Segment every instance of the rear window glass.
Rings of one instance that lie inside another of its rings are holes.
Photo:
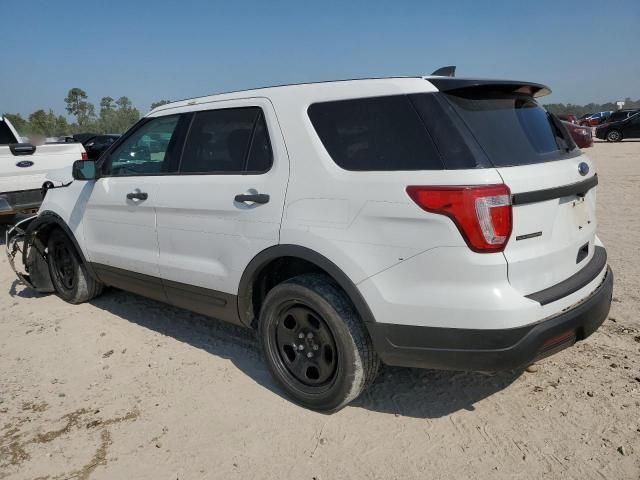
[[[563,158],[573,147],[573,143],[553,121],[547,112],[529,96],[498,94],[490,95],[478,94],[459,95],[447,94],[445,96],[454,109],[463,120],[494,166],[499,167],[533,164]]]
[[[316,103],[309,107],[308,114],[313,125],[326,150],[337,165],[346,170],[360,171],[427,170],[444,169],[442,160],[421,119],[408,97],[404,95]]]
[[[0,121],[0,144],[11,144],[17,142],[13,134],[9,128],[4,121]]]

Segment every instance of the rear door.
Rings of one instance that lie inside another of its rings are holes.
[[[272,105],[267,99],[255,98],[211,103],[206,109],[194,112],[185,143],[178,174],[156,179],[156,201],[160,272],[169,299],[173,304],[229,321],[238,321],[234,300],[242,272],[257,253],[278,243],[289,168],[285,147]]]
[[[527,295],[552,286],[575,274],[585,266],[594,254],[596,224],[595,207],[597,179],[593,163],[577,149],[566,133],[531,96],[483,91],[458,94],[447,94],[446,98],[465,123],[513,195],[513,231],[504,252],[508,265],[509,282],[523,294]]]

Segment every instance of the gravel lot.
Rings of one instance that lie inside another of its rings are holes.
[[[620,479],[640,476],[640,141],[615,144],[596,143],[587,153],[596,160],[599,173],[599,235],[607,247],[616,278],[613,309],[603,327],[586,341],[540,363],[537,373],[511,372],[494,375],[385,368],[372,388],[350,406],[331,416],[306,411],[287,401],[269,377],[251,334],[240,329],[114,289],[89,304],[70,306],[54,296],[40,296],[18,285],[3,254],[0,263],[0,479],[109,479],[288,478],[305,479],[366,478],[533,478]]]

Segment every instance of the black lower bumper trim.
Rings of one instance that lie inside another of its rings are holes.
[[[613,286],[613,273],[608,267],[606,276],[598,288],[586,299],[572,308],[546,320],[530,325],[511,329],[485,330],[427,327],[377,323],[368,325],[374,345],[382,361],[388,365],[449,370],[494,371],[513,369],[529,364],[537,359],[554,353],[592,334],[605,321],[610,309]]]
[[[607,263],[607,255],[605,247],[596,246],[594,250],[594,254],[591,259],[579,272],[560,283],[538,292],[528,295],[527,298],[536,301],[542,305],[548,304],[565,297],[577,291],[585,286],[595,279],[600,274]]]

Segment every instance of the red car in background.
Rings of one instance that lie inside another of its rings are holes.
[[[611,115],[612,111],[604,111],[602,112],[598,112],[580,120],[580,125],[585,126],[596,126],[601,124],[605,122],[607,118]]]
[[[574,123],[572,124],[577,124],[579,123],[577,118],[576,115],[572,114],[558,114],[557,117],[561,120],[567,122]]]
[[[587,148],[593,146],[593,141],[591,129],[590,127],[580,126],[573,123],[562,120],[561,122],[568,131],[572,137],[574,141],[579,148]]]

